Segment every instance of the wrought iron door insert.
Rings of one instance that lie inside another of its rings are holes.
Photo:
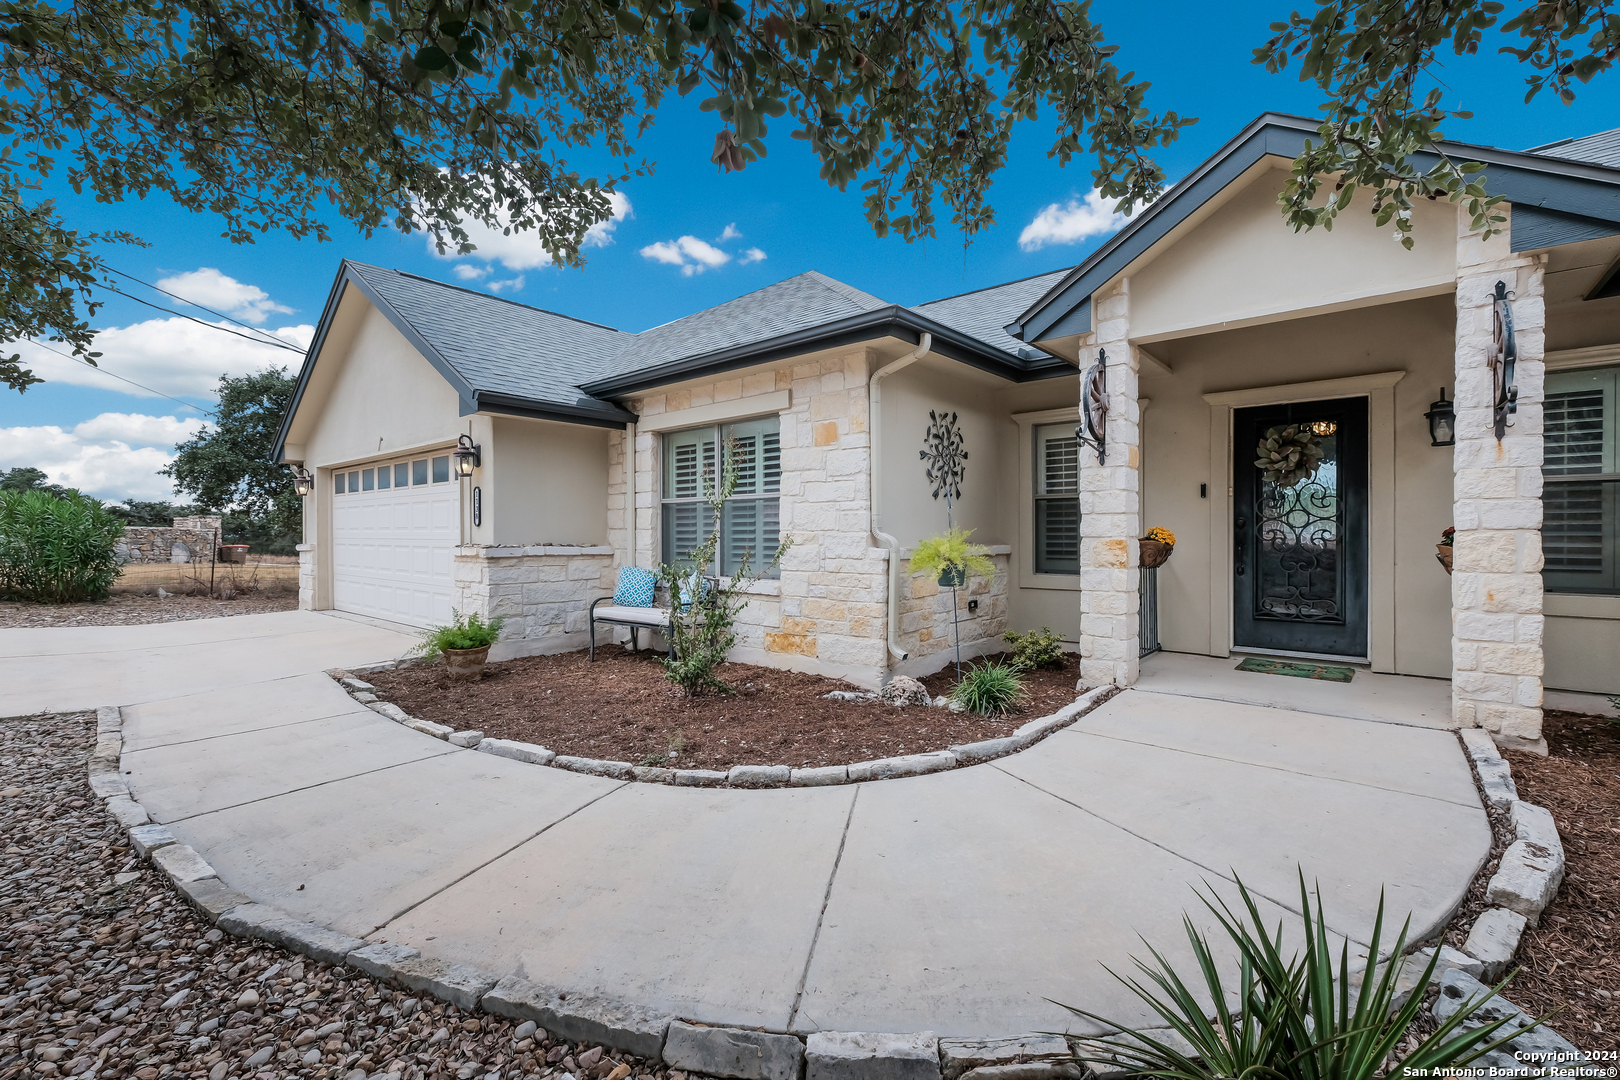
[[[1367,656],[1367,403],[1364,397],[1237,410],[1234,427],[1234,630],[1236,647],[1355,657]]]

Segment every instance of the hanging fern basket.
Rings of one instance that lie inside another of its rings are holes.
[[[1284,489],[1292,487],[1314,475],[1320,467],[1325,455],[1320,438],[1305,424],[1289,424],[1268,429],[1256,448],[1255,466],[1261,470],[1264,480]]]

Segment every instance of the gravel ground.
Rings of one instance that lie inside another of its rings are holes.
[[[457,1009],[378,982],[354,970],[310,961],[269,946],[224,936],[177,896],[162,875],[133,855],[124,836],[88,789],[85,764],[95,738],[93,714],[47,715],[0,721],[0,995],[0,1080],[51,1076],[281,1080],[292,1077],[398,1080],[555,1077],[560,1080],[687,1080],[681,1072],[595,1047],[554,1042],[543,1030]]]
[[[297,590],[249,592],[229,600],[177,595],[163,598],[152,595],[115,593],[105,601],[55,605],[0,600],[0,628],[15,628],[147,624],[252,614],[297,609]]]

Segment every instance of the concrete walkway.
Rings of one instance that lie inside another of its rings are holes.
[[[1452,733],[1130,690],[1023,754],[947,773],[843,787],[755,791],[675,788],[605,780],[457,749],[371,714],[320,674],[291,672],[307,634],[329,643],[307,655],[310,669],[398,654],[401,635],[309,614],[228,619],[232,632],[259,626],[271,675],[242,685],[171,685],[165,696],[150,676],[129,692],[104,682],[97,704],[125,704],[125,770],[140,802],[239,890],[309,921],[574,992],[598,992],[704,1022],[778,1030],[932,1031],[952,1037],[1093,1028],[1051,1002],[1057,1000],[1133,1023],[1154,1023],[1103,966],[1125,973],[1148,941],[1185,964],[1184,910],[1207,926],[1194,886],[1234,899],[1234,874],[1260,894],[1271,925],[1298,907],[1298,868],[1321,887],[1334,931],[1363,942],[1382,888],[1392,911],[1422,934],[1446,920],[1488,852],[1491,833]],[[87,701],[85,689],[40,686],[36,668],[28,700]],[[190,648],[199,666],[228,646],[199,632]],[[172,678],[185,646],[161,645]]]

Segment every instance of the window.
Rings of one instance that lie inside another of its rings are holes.
[[[441,483],[449,481],[449,456],[432,457],[432,479],[434,483]]]
[[[375,490],[375,470],[371,469],[367,469],[362,471],[362,490],[367,491]]]
[[[1546,379],[1543,512],[1544,583],[1549,592],[1620,593],[1620,454],[1620,367],[1548,372]]]
[[[409,463],[400,463],[393,466],[393,485],[397,488],[401,488],[409,486],[410,480],[410,467]]]
[[[735,573],[746,553],[756,573],[775,552],[779,542],[780,445],[778,417],[761,419],[671,433],[664,435],[664,480],[662,506],[663,562],[672,565],[688,562],[691,552],[709,537],[713,523],[713,510],[702,498],[716,482],[716,447],[730,443],[735,454],[738,478],[735,490],[723,509],[719,550],[719,574],[727,576]],[[774,569],[767,576],[778,576]]]
[[[428,483],[428,462],[425,458],[411,463],[412,477],[412,481],[413,485],[424,485]]]
[[[360,491],[360,472],[356,470],[348,472],[348,489],[351,494]]]
[[[335,494],[342,494],[346,493],[346,473],[339,472],[334,475],[334,484],[333,489]]]
[[[1079,528],[1080,518],[1078,494],[1079,458],[1073,422],[1035,426],[1033,456],[1034,480],[1034,568],[1038,574],[1079,574]]]
[[[377,469],[376,484],[378,490],[386,490],[390,488],[391,484],[391,477],[392,469],[388,466],[382,466]]]

